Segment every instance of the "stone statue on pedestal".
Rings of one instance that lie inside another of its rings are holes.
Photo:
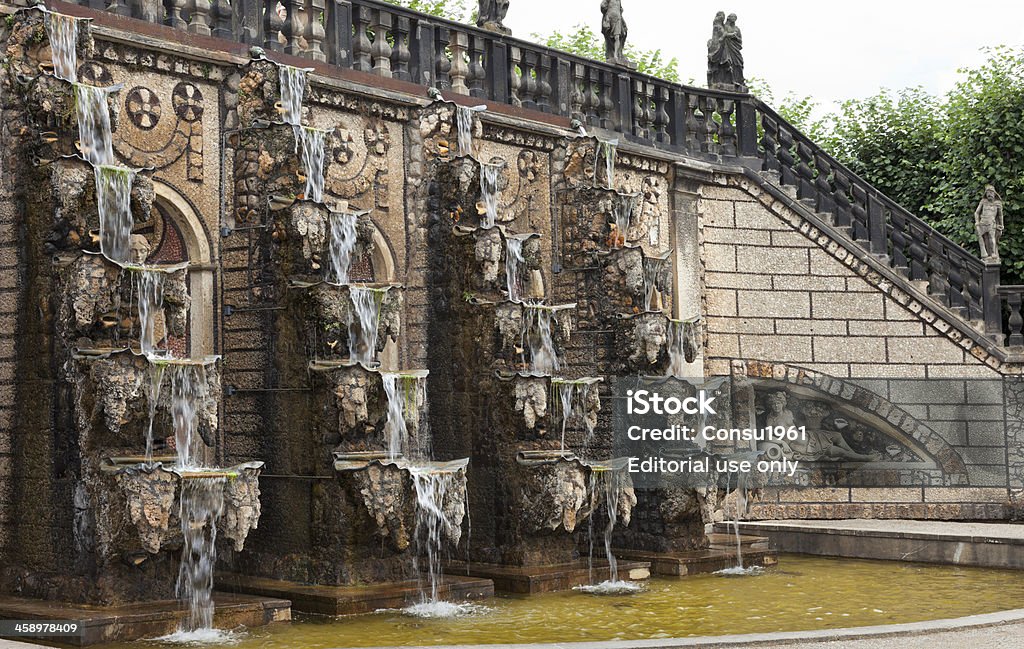
[[[606,59],[608,63],[633,69],[637,67],[624,55],[624,48],[628,32],[627,26],[624,20],[621,0],[602,0],[601,9],[603,15],[602,24],[602,32],[605,38],[606,52]]]
[[[981,251],[982,260],[988,263],[999,263],[999,241],[1004,230],[1003,202],[993,186],[988,185],[974,215],[976,230]]]
[[[478,27],[491,31],[503,34],[510,34],[511,32],[503,23],[509,8],[509,0],[479,0],[479,4],[477,22]]]
[[[737,17],[734,13],[726,17],[725,12],[719,11],[714,19],[712,36],[708,43],[708,87],[714,89],[746,92],[743,68],[742,35],[736,23]]]

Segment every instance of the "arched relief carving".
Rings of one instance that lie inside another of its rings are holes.
[[[755,361],[733,361],[734,385],[744,386],[748,393],[736,402],[744,403],[755,411],[747,415],[756,426],[777,425],[807,426],[808,443],[782,450],[784,454],[822,472],[835,474],[835,469],[852,469],[860,475],[885,474],[888,485],[896,478],[897,484],[960,485],[968,483],[967,469],[959,453],[926,424],[891,402],[852,380],[834,378],[822,373],[784,364]],[[906,480],[898,480],[905,472]]]
[[[200,214],[188,200],[169,183],[155,178],[153,184],[156,196],[154,211],[170,219],[173,223],[184,247],[183,260],[190,261],[189,276],[189,291],[191,298],[191,305],[189,321],[189,355],[194,358],[209,355],[215,352],[213,317],[215,304],[212,244]],[[153,244],[160,245],[160,241]]]

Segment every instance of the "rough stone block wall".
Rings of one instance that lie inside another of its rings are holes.
[[[18,253],[19,239],[19,209],[17,203],[13,201],[8,183],[0,179],[0,558],[4,557],[8,531],[12,528],[14,495],[13,484],[14,456],[13,451],[15,423],[17,328],[17,315],[22,307],[20,290],[23,275]]]

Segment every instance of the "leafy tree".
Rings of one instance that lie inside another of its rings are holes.
[[[533,38],[549,47],[587,58],[599,61],[606,60],[605,44],[602,36],[594,32],[592,28],[584,24],[579,24],[570,31],[565,33],[556,31],[546,36],[536,33],[532,34]],[[677,58],[666,59],[661,49],[641,50],[628,42],[623,53],[637,65],[637,71],[676,83],[680,82]]]
[[[383,0],[386,2],[431,15],[461,22],[469,22],[472,16],[467,5],[467,0]]]

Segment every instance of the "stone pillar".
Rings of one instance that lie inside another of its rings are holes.
[[[699,204],[699,189],[702,181],[695,178],[689,170],[677,165],[670,192],[670,207],[671,215],[670,242],[673,253],[673,319],[688,320],[702,316],[702,271],[700,255]],[[705,336],[702,332],[700,353],[695,365],[700,374],[704,373],[703,349]]]

